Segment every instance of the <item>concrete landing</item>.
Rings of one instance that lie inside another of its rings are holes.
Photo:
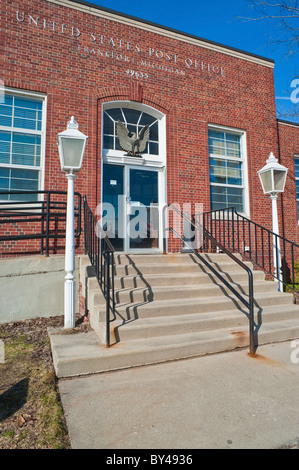
[[[191,359],[70,379],[60,379],[58,384],[73,449],[137,449],[132,455],[138,456],[138,449],[150,449],[154,455],[153,449],[257,449],[298,448],[299,428],[299,362],[292,363],[291,354],[299,359],[299,355],[290,341],[260,347],[258,356],[254,358],[248,356],[247,350],[243,350]]]

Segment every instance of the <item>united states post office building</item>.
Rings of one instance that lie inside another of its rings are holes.
[[[61,170],[57,146],[57,135],[64,130],[72,115],[79,124],[79,130],[88,136],[82,168],[75,179],[75,191],[86,197],[93,212],[101,202],[112,202],[121,225],[129,214],[130,203],[156,204],[157,233],[161,234],[162,212],[165,204],[192,205],[201,204],[204,212],[233,206],[240,213],[266,227],[272,228],[271,202],[263,193],[258,175],[271,151],[288,170],[285,192],[278,202],[280,229],[286,238],[298,242],[298,218],[296,188],[299,182],[299,124],[277,119],[273,71],[275,64],[271,59],[262,57],[81,1],[59,0],[1,0],[1,33],[2,45],[0,123],[0,191],[10,191],[4,198],[19,202],[13,191],[66,190],[67,184],[65,175]],[[118,120],[132,133],[138,134],[146,125],[149,131],[145,150],[139,155],[130,155],[121,148],[117,133]],[[163,251],[163,236],[137,243],[125,230],[123,237],[116,237],[115,249],[127,252],[146,250]],[[1,242],[1,256],[33,252],[34,240]],[[78,250],[84,249],[80,239]],[[15,223],[14,230],[22,230]]]

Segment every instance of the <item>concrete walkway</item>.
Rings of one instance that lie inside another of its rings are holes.
[[[59,379],[59,387],[73,449],[251,449],[298,448],[299,430],[299,339],[296,346],[290,341],[260,347],[255,358],[248,357],[248,349],[167,363],[69,379]]]

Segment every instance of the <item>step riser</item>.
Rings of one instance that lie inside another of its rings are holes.
[[[132,276],[116,277],[114,280],[115,289],[137,288],[149,285],[153,287],[160,286],[171,287],[169,286],[190,285],[204,285],[211,284],[211,278],[204,274],[200,274],[194,273],[186,276],[178,273],[176,276],[171,275],[165,276],[150,275],[144,278],[137,276]],[[234,272],[234,277],[228,274],[224,276],[225,280],[232,281],[236,276],[239,283],[248,282],[248,274],[238,273],[237,276]],[[264,281],[264,273],[255,271],[254,276],[254,282],[260,281]],[[96,286],[96,284],[92,284],[91,287]],[[217,276],[213,276],[214,279]]]
[[[120,255],[114,254],[114,263],[117,265],[122,265],[135,264],[139,266],[150,264],[155,264],[180,263],[185,264],[183,263],[193,262],[193,260],[201,260],[195,256],[197,255],[192,254],[172,253],[174,254],[146,255]],[[210,262],[223,263],[229,262],[233,262],[229,256],[225,254],[204,254],[200,253],[199,256]],[[243,260],[239,254],[234,255],[240,260]]]
[[[165,263],[158,265],[154,264],[138,265],[134,265],[130,264],[126,265],[115,265],[115,273],[117,276],[134,275],[160,274],[177,273],[212,273],[204,264],[198,264],[191,262],[190,263],[178,264]],[[240,273],[246,271],[241,267],[234,263],[225,263],[219,264],[217,263],[212,265],[217,271],[227,273],[239,271]],[[247,264],[249,267],[251,265]]]
[[[205,274],[191,273],[190,275],[186,275],[179,273],[174,276],[172,272],[169,276],[149,275],[145,278],[138,276],[126,276],[120,277],[116,276],[114,279],[115,290],[123,289],[145,288],[148,286],[157,287],[186,286],[191,285],[201,286],[205,289],[213,283],[217,282],[222,283],[215,275],[208,276]],[[248,285],[248,275],[242,272],[241,273],[225,274],[223,277],[229,282],[239,284],[244,283],[244,286]],[[89,278],[88,283],[89,289],[99,289],[99,284],[96,278]],[[254,278],[254,282],[259,282],[264,281],[264,273],[257,271],[253,273]],[[275,284],[270,281],[265,281],[266,291],[268,290],[269,286]]]
[[[120,341],[130,341],[135,340],[152,338],[154,337],[176,335],[189,333],[197,331],[204,331],[216,329],[223,327],[234,328],[243,326],[245,330],[248,323],[240,316],[239,322],[235,319],[231,319],[230,321],[216,320],[216,318],[214,322],[201,322],[189,324],[185,323],[180,326],[175,325],[175,326],[170,325],[169,328],[165,325],[158,327],[138,328],[134,329],[128,329],[124,326],[117,329],[117,336]]]
[[[124,276],[141,275],[143,276],[152,274],[156,275],[157,274],[186,273],[196,273],[201,272],[197,265],[189,264],[180,265],[178,264],[174,265],[170,264],[152,265],[148,264],[148,265],[141,266],[127,265],[123,265],[115,266],[115,276]]]

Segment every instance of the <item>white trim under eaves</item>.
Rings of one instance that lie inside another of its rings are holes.
[[[228,55],[274,69],[274,63],[260,57],[252,55],[249,53],[231,49],[223,45],[208,42],[198,38],[189,37],[187,34],[169,30],[167,28],[163,29],[163,26],[157,26],[144,22],[138,20],[127,16],[122,16],[115,13],[100,9],[100,8],[90,6],[90,4],[84,4],[73,2],[69,0],[46,0],[49,2],[73,9],[109,20],[114,21],[143,30],[164,36],[173,39],[204,48]]]
[[[294,123],[294,124],[290,122],[286,122],[278,120],[278,124],[281,125],[283,125],[297,128],[298,130],[299,128],[299,123]]]

